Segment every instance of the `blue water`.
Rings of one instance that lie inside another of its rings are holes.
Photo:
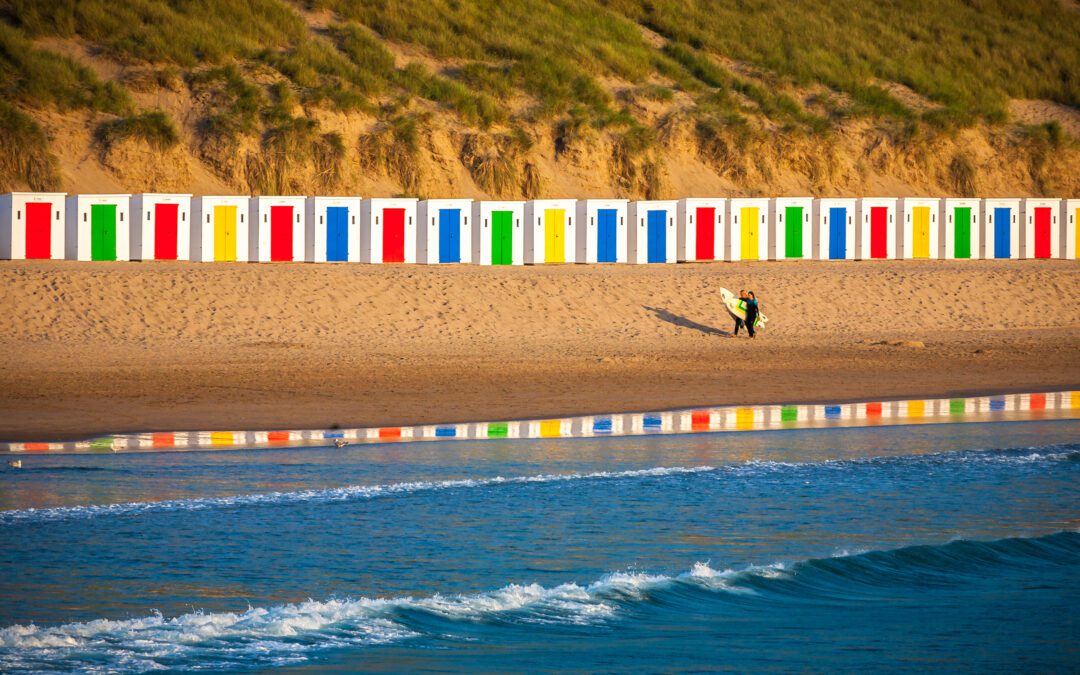
[[[842,670],[1077,671],[1080,661],[1080,420],[581,440],[463,442],[245,451],[25,457],[23,469],[0,471],[0,671],[441,670],[527,671]]]

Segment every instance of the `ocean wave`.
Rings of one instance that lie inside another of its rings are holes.
[[[391,495],[443,490],[521,484],[546,483],[586,480],[602,480],[656,477],[714,471],[716,467],[701,466],[697,467],[661,467],[637,470],[564,474],[545,474],[510,477],[497,476],[488,478],[433,481],[420,481],[293,491],[285,492],[280,491],[231,496],[93,505],[0,511],[0,526],[25,521],[47,521],[137,514],[161,511],[187,511],[272,504],[323,503],[370,499]]]
[[[1021,465],[1042,462],[1076,462],[1078,445],[939,452],[913,455],[848,458],[803,462],[790,462],[771,460],[750,460],[742,463],[718,466],[664,467],[619,471],[606,471],[586,473],[554,474],[433,481],[419,481],[370,485],[354,485],[331,488],[246,494],[216,497],[25,509],[0,511],[0,527],[21,522],[36,522],[132,515],[165,511],[184,511],[277,504],[326,503],[371,499],[395,495],[442,490],[480,488],[507,485],[537,484],[576,481],[649,478],[711,473],[735,476],[745,476],[794,470],[807,471],[822,469],[843,470],[866,465],[1012,464]]]
[[[633,571],[614,572],[588,584],[567,583],[551,587],[534,584],[512,584],[488,593],[423,597],[334,599],[251,609],[237,613],[191,613],[168,619],[159,614],[124,620],[101,619],[52,627],[16,625],[0,629],[0,671],[114,671],[243,669],[300,663],[327,649],[368,647],[430,637],[444,640],[465,632],[463,624],[481,624],[492,627],[561,625],[588,626],[611,623],[624,610],[647,603],[671,606],[679,603],[730,602],[733,611],[749,602],[775,608],[789,602],[860,603],[880,597],[881,590],[922,588],[928,585],[958,585],[986,577],[993,569],[1055,565],[1080,565],[1080,533],[1061,532],[1039,538],[1015,538],[986,542],[959,540],[940,545],[918,546],[731,570],[699,562],[682,574],[670,576]]]

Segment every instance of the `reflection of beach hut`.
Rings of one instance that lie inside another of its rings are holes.
[[[628,212],[628,262],[640,264],[653,263],[676,263],[677,242],[676,225],[677,202],[673,200],[630,201]]]
[[[525,203],[521,201],[476,201],[473,205],[473,262],[483,265],[524,265],[524,241],[523,228]]]
[[[76,195],[68,197],[66,203],[67,224],[64,238],[67,259],[108,261],[117,260],[126,261],[130,259],[130,194],[110,194],[106,195]]]
[[[772,208],[773,214],[772,223],[775,246],[774,258],[778,260],[793,259],[812,259],[812,222],[813,198],[773,198]]]
[[[855,221],[857,209],[857,200],[850,198],[825,198],[815,200],[814,205],[815,212],[814,221],[818,229],[818,247],[816,259],[823,260],[850,260],[856,258],[855,233]]]
[[[862,260],[875,259],[892,259],[896,257],[896,210],[897,198],[861,198],[858,203],[857,223],[858,251],[857,258]]]
[[[0,259],[14,260],[27,259],[63,259],[65,251],[65,195],[61,193],[44,193],[12,192],[0,196]]]
[[[906,259],[936,259],[939,255],[939,222],[940,200],[936,198],[902,198],[900,202],[900,211],[902,215],[903,243],[899,257]]]
[[[191,260],[210,262],[247,261],[249,250],[248,210],[250,198],[241,196],[205,196],[192,199]]]
[[[1078,236],[1078,227],[1080,227],[1080,199],[1062,200],[1062,212],[1061,223],[1065,230],[1064,243],[1065,249],[1062,257],[1069,259],[1080,259],[1080,236]]]
[[[260,262],[283,262],[302,261],[304,254],[304,228],[303,217],[307,198],[299,196],[260,196],[251,198],[249,204],[249,260]]]
[[[360,262],[360,207],[361,201],[359,197],[320,197],[307,197],[305,204],[305,250],[304,259],[308,262]]]
[[[1021,256],[1028,259],[1060,258],[1060,223],[1061,199],[1035,199],[1029,198],[1023,200],[1021,223],[1024,245]]]
[[[628,201],[621,199],[604,200],[600,199],[578,200],[576,213],[577,229],[577,251],[576,260],[588,263],[627,263],[627,224]]]
[[[677,250],[677,258],[680,262],[687,261],[704,261],[723,260],[725,255],[725,216],[726,198],[685,198],[678,201]]]
[[[191,194],[170,194],[144,193],[132,196],[131,258],[137,260],[190,260]]]
[[[1020,254],[1019,245],[1019,233],[1020,199],[984,199],[982,207],[984,225],[983,230],[984,258],[997,259],[1018,258]]]
[[[728,221],[730,233],[730,242],[728,259],[732,261],[747,260],[769,260],[769,231],[768,224],[769,198],[739,198],[729,200],[729,214]]]
[[[978,259],[982,257],[981,238],[981,200],[973,198],[948,198],[943,200],[942,213],[939,224],[939,232],[942,228],[945,232],[941,256],[947,259]]]
[[[416,216],[417,198],[375,198],[363,200],[361,207],[361,258],[363,262],[374,263],[416,263]]]
[[[525,205],[525,262],[529,264],[554,263],[574,263],[576,256],[576,200],[570,199],[529,200]]]
[[[473,199],[432,199],[418,202],[418,227],[417,231],[418,247],[417,262],[429,264],[450,263],[472,263],[472,230],[470,222]]]

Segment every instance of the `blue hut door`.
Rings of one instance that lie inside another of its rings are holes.
[[[666,223],[667,215],[665,210],[649,210],[647,220],[647,230],[648,248],[647,263],[661,263],[666,262]]]
[[[597,213],[598,223],[598,230],[597,237],[598,247],[597,251],[598,261],[602,263],[607,262],[613,263],[617,261],[616,245],[617,241],[617,211],[613,209],[599,209]]]
[[[460,247],[460,209],[439,209],[439,261],[443,263],[457,263],[461,262]]]
[[[847,217],[846,208],[838,208],[834,207],[829,209],[829,259],[846,259],[846,225]]]
[[[1007,208],[995,208],[993,217],[994,223],[994,258],[1010,258],[1011,220],[1011,209]]]
[[[327,248],[326,255],[327,261],[337,261],[344,262],[348,260],[348,227],[349,209],[345,207],[327,207]]]

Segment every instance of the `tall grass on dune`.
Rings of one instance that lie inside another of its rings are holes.
[[[0,101],[0,192],[7,192],[23,185],[35,191],[50,191],[59,189],[61,185],[58,162],[50,150],[47,134],[33,119],[6,101]]]

